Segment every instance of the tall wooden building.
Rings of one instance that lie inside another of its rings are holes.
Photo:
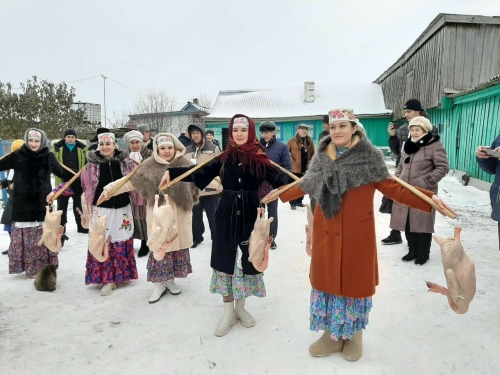
[[[410,98],[418,98],[427,109],[440,107],[443,95],[457,93],[474,87],[489,80],[500,73],[500,17],[492,17],[468,15],[439,14],[421,35],[396,62],[374,81],[381,85],[384,95],[386,107],[393,110],[393,119],[400,119],[403,115],[403,106],[405,101]]]

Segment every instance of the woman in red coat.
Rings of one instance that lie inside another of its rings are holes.
[[[310,328],[315,331],[324,330],[323,336],[308,349],[313,356],[326,356],[342,350],[345,359],[352,361],[358,360],[362,353],[362,331],[368,323],[368,316],[372,306],[372,300],[378,280],[377,252],[373,202],[375,188],[391,199],[414,208],[430,212],[432,207],[391,179],[381,154],[357,127],[353,111],[345,109],[330,110],[330,136],[322,139],[306,173],[300,184],[280,195],[284,202],[309,194],[314,206],[313,243],[310,277],[312,287],[310,313]],[[427,190],[419,189],[439,205],[447,207],[442,200]]]

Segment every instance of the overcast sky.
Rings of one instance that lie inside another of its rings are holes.
[[[0,80],[17,85],[33,75],[56,82],[77,80],[102,74],[140,92],[147,92],[151,88],[160,88],[175,96],[179,104],[205,93],[215,99],[219,90],[302,86],[304,81],[313,80],[318,85],[370,83],[398,59],[439,13],[449,13],[500,16],[499,0],[427,0],[413,1],[377,0],[324,1],[314,0],[249,0],[176,0],[151,1],[143,0],[83,0],[0,0]],[[106,101],[108,118],[115,112],[130,111],[139,94],[108,80],[106,87]],[[103,78],[95,78],[69,84],[77,89],[77,100],[103,104]]]

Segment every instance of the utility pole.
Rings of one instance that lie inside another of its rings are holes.
[[[107,77],[103,75],[102,76],[104,84],[104,111],[105,123],[105,127],[107,127],[107,123],[106,106],[106,82],[105,84]]]

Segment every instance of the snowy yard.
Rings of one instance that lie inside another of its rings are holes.
[[[406,253],[406,244],[379,247],[380,284],[375,295],[369,325],[364,334],[363,358],[352,364],[337,354],[323,358],[312,358],[307,349],[321,334],[309,331],[309,259],[304,250],[305,209],[290,210],[289,205],[280,203],[279,216],[278,249],[271,253],[270,266],[266,273],[267,298],[247,300],[247,308],[258,324],[250,330],[237,324],[226,337],[216,338],[213,333],[223,311],[221,296],[208,293],[211,271],[209,266],[211,242],[207,240],[191,252],[193,271],[189,278],[177,281],[183,292],[178,296],[166,295],[158,304],[147,304],[153,285],[146,282],[146,258],[138,259],[139,279],[117,289],[111,296],[101,297],[98,286],[84,286],[87,235],[76,233],[76,226],[69,209],[68,240],[60,255],[57,289],[54,293],[37,292],[25,275],[8,275],[8,256],[0,256],[0,374],[9,374],[334,374],[500,374],[500,292],[499,271],[500,259],[496,223],[489,218],[490,207],[488,193],[460,185],[455,179],[446,177],[440,185],[440,195],[459,213],[463,244],[469,256],[476,263],[477,291],[468,313],[459,316],[449,308],[446,297],[427,292],[425,280],[445,284],[439,247],[433,242],[430,261],[422,267],[400,261]],[[454,221],[438,216],[436,233],[441,236],[453,236]],[[388,235],[389,216],[377,213],[377,231],[379,240]],[[8,243],[7,232],[0,232],[0,250],[6,250]],[[377,210],[382,197],[378,193],[374,203]]]

